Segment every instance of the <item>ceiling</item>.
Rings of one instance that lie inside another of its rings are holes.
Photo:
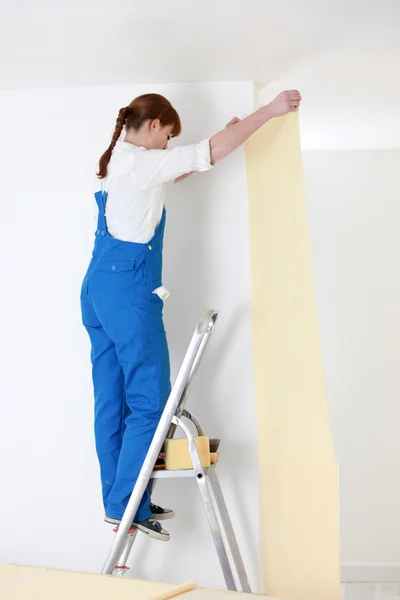
[[[173,82],[252,79],[263,84],[277,78],[332,46],[356,36],[365,29],[376,27],[376,34],[370,38],[371,46],[358,48],[370,52],[388,43],[387,51],[400,48],[399,22],[400,10],[398,0],[285,0],[205,0],[198,2],[187,0],[105,0],[0,0],[0,44],[1,88],[62,87],[141,82]]]
[[[340,123],[345,109],[351,124],[361,117],[365,129],[365,110],[376,115],[397,108],[400,91],[400,0],[205,0],[198,2],[187,0],[95,0],[0,0],[0,90],[107,85],[113,84],[245,80],[285,87],[299,87],[307,100],[305,118],[316,118],[313,129],[320,127],[319,115],[334,108]],[[400,116],[389,127],[394,131],[379,142],[386,147],[400,147]],[[389,122],[380,128],[387,130]]]

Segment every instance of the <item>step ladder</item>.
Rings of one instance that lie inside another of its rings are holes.
[[[193,435],[183,421],[182,417],[189,419],[195,425],[198,435],[204,435],[200,424],[185,408],[192,384],[217,319],[218,314],[215,310],[204,309],[196,326],[194,333],[172,389],[129,501],[101,573],[122,577],[128,569],[127,563],[137,532],[131,525],[142,497],[150,481],[154,487],[156,481],[161,479],[190,477],[196,480],[228,590],[238,591],[251,592],[245,569],[225,502],[215,471],[217,464],[213,464],[210,468],[203,468]],[[188,447],[193,470],[167,471],[153,470],[165,439],[174,437],[177,426],[183,431],[188,441]]]

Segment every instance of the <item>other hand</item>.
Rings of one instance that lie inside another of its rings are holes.
[[[296,90],[288,90],[282,92],[268,105],[274,117],[282,116],[290,112],[295,112],[300,105],[302,98],[300,92]]]

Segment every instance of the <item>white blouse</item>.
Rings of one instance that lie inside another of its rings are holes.
[[[147,243],[153,236],[156,228],[161,218],[165,201],[164,184],[184,174],[194,171],[205,171],[211,168],[209,139],[206,139],[197,144],[177,147],[165,150],[150,150],[125,142],[118,142],[115,147],[108,168],[107,177],[97,182],[97,190],[101,189],[108,192],[106,207],[106,218],[108,231],[114,238],[124,241],[142,243]]]

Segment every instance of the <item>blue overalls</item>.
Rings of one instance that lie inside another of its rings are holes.
[[[92,370],[95,401],[95,436],[97,453],[100,465],[103,500],[106,516],[121,519],[143,463],[162,412],[170,392],[170,374],[169,355],[162,315],[163,301],[152,291],[162,285],[162,250],[166,215],[165,208],[160,222],[152,239],[146,244],[120,241],[113,238],[107,231],[105,212],[107,193],[99,191],[95,195],[99,211],[98,222],[92,259],[83,282],[81,296],[82,319],[90,337]],[[151,517],[149,490],[144,495],[134,520],[141,521]]]

